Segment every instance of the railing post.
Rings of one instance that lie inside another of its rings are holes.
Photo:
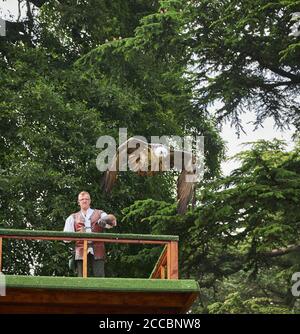
[[[178,242],[176,241],[170,241],[167,246],[167,278],[170,279],[178,279]]]
[[[160,277],[161,279],[165,279],[165,266],[163,265],[161,265],[160,270]]]
[[[2,270],[2,237],[0,237],[0,273]]]
[[[86,240],[84,240],[83,249],[83,277],[86,278],[87,276],[87,247],[88,241]]]

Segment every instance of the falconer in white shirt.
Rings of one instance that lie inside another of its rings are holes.
[[[113,214],[108,214],[101,210],[90,208],[91,200],[89,192],[82,191],[78,196],[78,203],[81,210],[70,215],[66,220],[64,230],[66,232],[75,232],[98,233],[103,232],[104,229],[113,227],[117,225],[116,218]],[[88,243],[88,268],[91,268],[95,277],[104,277],[105,275],[104,269],[105,253],[105,247],[103,242],[98,242],[94,241]],[[78,277],[82,277],[83,268],[83,241],[76,241],[75,248],[75,259]]]

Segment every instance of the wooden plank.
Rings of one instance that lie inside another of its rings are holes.
[[[167,245],[166,245],[163,250],[157,262],[156,263],[155,267],[152,272],[150,276],[151,279],[160,278],[161,278],[161,267],[165,266],[167,263]]]
[[[189,310],[195,301],[199,296],[199,294],[197,293],[192,293],[188,296],[187,297],[186,301],[182,307],[182,312],[185,313]]]
[[[82,233],[72,232],[36,230],[31,230],[9,229],[0,229],[0,236],[18,236],[25,237],[23,236],[33,237],[31,236],[38,237],[71,238],[84,238],[88,235],[92,234],[90,233],[85,234],[83,231]],[[178,236],[170,235],[163,235],[141,234],[136,234],[102,233],[92,233],[93,238],[106,239],[135,240],[140,240],[167,241],[177,241],[179,240]]]
[[[165,266],[162,265],[160,268],[160,277],[161,279],[165,279],[166,275],[165,274]]]
[[[178,244],[176,241],[172,241],[168,243],[167,248],[167,278],[170,279],[178,279]]]
[[[173,307],[180,307],[186,300],[188,292],[165,292],[161,291],[157,292],[134,292],[130,291],[126,292],[118,291],[87,291],[81,290],[74,291],[68,290],[36,289],[6,288],[6,296],[1,297],[0,304],[5,303],[36,304],[44,304],[85,305],[117,305],[119,304],[141,306],[139,305],[149,306],[158,304],[164,307],[172,306]]]
[[[87,278],[87,257],[88,241],[86,240],[84,240],[83,249],[83,277],[86,278]]]
[[[6,296],[0,298],[0,313],[104,313],[102,314],[116,313],[181,313],[185,311],[187,306],[191,304],[198,294],[187,292],[178,292],[174,293],[168,292],[121,292],[117,291],[113,292],[109,291],[77,291],[42,289],[34,289],[8,288]]]
[[[170,245],[171,247],[170,243],[168,243],[167,248],[167,279],[170,279],[171,271],[171,249]]]
[[[95,241],[109,243],[117,243],[124,244],[122,243],[143,244],[152,244],[163,245],[168,243],[168,241],[167,241],[140,239],[135,240],[131,239],[110,239],[102,238],[84,237],[80,238],[76,237],[51,237],[33,236],[29,236],[9,235],[1,235],[1,238],[6,239],[12,239],[33,240],[53,240],[74,241],[82,241],[86,240],[91,241]]]

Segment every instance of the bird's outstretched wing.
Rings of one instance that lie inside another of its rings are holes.
[[[102,186],[105,192],[110,193],[115,182],[116,182],[117,176],[117,170],[114,169],[113,166],[118,166],[119,164],[119,153],[117,152],[114,156],[111,164],[108,170],[106,170],[102,183]]]
[[[193,191],[195,187],[196,180],[195,157],[192,153],[185,151],[175,151],[171,154],[174,161],[173,165],[175,170],[181,170],[180,174],[177,181],[177,211],[179,214],[183,214],[186,212],[188,204],[193,196]]]
[[[186,212],[188,204],[192,198],[193,192],[195,186],[195,182],[188,182],[187,179],[191,174],[185,170],[183,170],[180,175],[177,181],[177,211],[179,214],[183,214]]]
[[[168,150],[164,145],[156,144],[149,144],[142,140],[132,137],[118,147],[116,154],[115,154],[109,167],[105,174],[103,185],[104,189],[107,193],[111,192],[113,186],[116,181],[119,170],[128,165],[129,169],[134,172],[144,175],[153,175],[158,172],[162,172],[174,169],[181,172],[181,173],[177,181],[177,199],[178,203],[177,210],[180,215],[186,212],[188,204],[191,199],[195,185],[195,158],[190,152],[177,150]]]
[[[137,172],[145,170],[148,170],[148,155],[149,147],[148,143],[139,139],[135,138],[129,138],[126,142],[122,143],[118,148],[115,154],[109,167],[105,173],[103,185],[105,192],[110,193],[117,178],[119,170],[127,166],[127,158],[130,170]]]

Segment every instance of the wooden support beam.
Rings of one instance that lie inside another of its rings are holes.
[[[166,244],[157,262],[153,271],[150,276],[151,280],[152,279],[166,278],[165,272],[165,268],[167,264],[167,246]],[[162,276],[163,274],[163,278]]]
[[[86,278],[87,278],[87,251],[88,241],[86,240],[84,240],[83,251],[83,277]]]
[[[161,279],[165,279],[166,278],[165,271],[165,266],[162,265],[160,268],[160,277]]]
[[[170,279],[178,279],[178,242],[176,241],[172,241],[168,243],[167,248],[167,278]]]
[[[92,241],[110,243],[142,244],[164,245],[168,243],[168,241],[162,240],[158,240],[136,239],[122,239],[114,238],[110,239],[106,238],[99,238],[87,237],[83,238],[73,237],[52,237],[34,236],[30,236],[8,235],[1,235],[1,238],[6,239],[12,239],[33,240],[53,240],[74,241],[78,241],[85,240]]]

